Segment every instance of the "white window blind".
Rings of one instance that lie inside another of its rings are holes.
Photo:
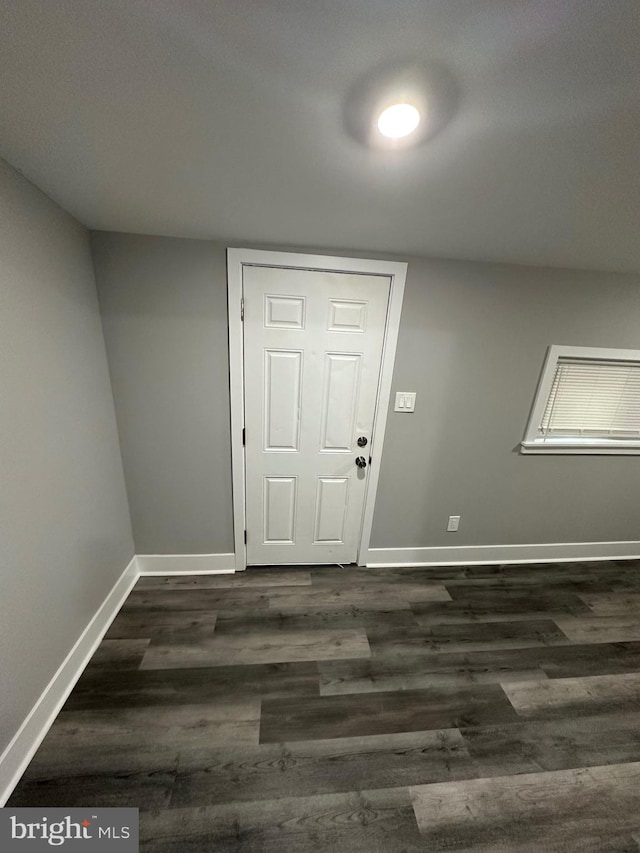
[[[559,358],[556,365],[554,379],[538,430],[538,438],[566,436],[638,440],[640,436],[640,362]]]

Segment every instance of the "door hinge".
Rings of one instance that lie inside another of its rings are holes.
[[[244,321],[245,310],[244,301],[244,297],[242,297],[241,300],[241,321]]]
[[[247,532],[248,531],[244,530],[244,543],[246,546],[247,542]]]
[[[369,466],[371,466],[372,462],[372,456],[369,456]]]
[[[243,426],[242,433],[242,440],[243,446],[246,446],[246,430]]]

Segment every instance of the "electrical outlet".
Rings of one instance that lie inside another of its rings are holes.
[[[458,532],[461,516],[457,515],[449,516],[447,528],[447,532]]]

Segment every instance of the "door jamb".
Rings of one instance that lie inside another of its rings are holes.
[[[357,559],[358,565],[365,565],[370,540],[386,425],[406,276],[407,263],[401,262],[249,249],[227,248],[227,257],[229,352],[232,476],[235,565],[236,571],[245,570],[247,565],[245,538],[245,470],[243,437],[244,421],[244,359],[242,309],[243,266],[265,266],[383,276],[390,278],[390,293],[388,305],[370,451],[374,463],[370,469],[365,497],[360,541]]]

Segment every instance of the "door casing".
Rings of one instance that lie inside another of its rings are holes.
[[[227,252],[229,350],[232,476],[235,565],[236,571],[245,570],[247,565],[245,538],[245,459],[243,442],[244,416],[244,343],[242,315],[243,266],[262,266],[386,276],[390,278],[390,293],[385,328],[383,349],[370,450],[372,461],[369,471],[357,562],[365,566],[371,533],[391,388],[406,276],[407,264],[400,262],[248,249],[229,248]]]

